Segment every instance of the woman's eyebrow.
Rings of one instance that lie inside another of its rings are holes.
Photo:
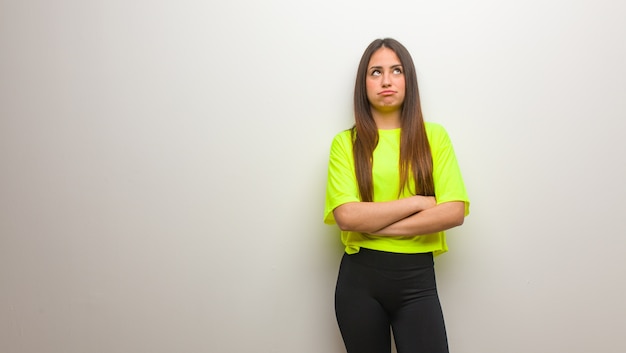
[[[390,66],[389,67],[389,68],[393,68],[402,67],[402,65],[400,64],[395,64]],[[372,70],[370,69],[381,69],[384,67],[382,66],[372,66],[368,69]]]

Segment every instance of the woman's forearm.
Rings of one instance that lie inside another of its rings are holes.
[[[339,206],[333,211],[335,219],[340,229],[347,231],[351,231],[367,233],[373,233],[378,231],[423,210],[433,207],[435,203],[434,197],[429,197],[418,195],[402,199],[385,202],[353,202],[344,204]]]
[[[463,224],[465,212],[465,207],[464,202],[447,202],[411,215],[370,234],[393,236],[410,236],[431,234],[449,229]]]

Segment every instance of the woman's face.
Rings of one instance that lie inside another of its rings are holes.
[[[393,50],[384,47],[377,50],[370,59],[368,66],[366,81],[366,86],[367,96],[372,108],[373,109],[382,112],[392,112],[401,108],[405,97],[405,81],[404,70],[399,59]]]

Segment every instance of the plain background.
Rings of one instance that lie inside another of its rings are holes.
[[[327,156],[333,135],[352,125],[352,93],[355,70],[363,50],[375,38],[391,36],[406,44],[416,63],[426,120],[444,124],[453,140],[472,202],[471,213],[463,226],[448,232],[450,252],[437,258],[438,279],[452,353],[626,352],[626,261],[624,120],[626,116],[626,3],[617,0],[443,1],[317,1],[73,0],[1,0],[0,15],[0,351],[8,353],[344,352],[332,309],[335,274],[342,251],[336,228],[322,223]]]

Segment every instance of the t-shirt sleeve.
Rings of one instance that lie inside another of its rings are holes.
[[[349,132],[345,132],[336,136],[333,141],[331,147],[329,160],[325,203],[324,220],[325,224],[336,224],[333,213],[333,210],[344,203],[360,201],[357,183],[353,165],[352,148],[351,138]]]
[[[431,133],[429,137],[433,159],[433,175],[437,204],[454,201],[461,201],[465,203],[465,215],[469,215],[469,198],[463,180],[460,168],[458,164],[452,143],[447,132],[442,126],[435,124],[431,124]]]

